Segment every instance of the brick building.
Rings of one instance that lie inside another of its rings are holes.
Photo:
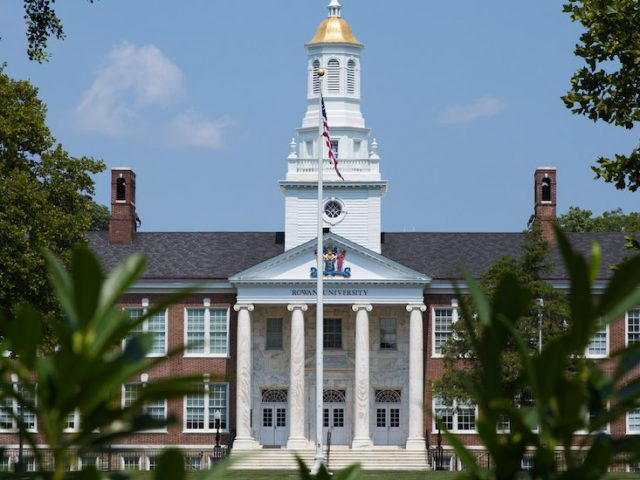
[[[292,452],[313,456],[315,434],[315,277],[317,169],[320,90],[324,96],[332,140],[331,149],[338,158],[344,181],[337,177],[325,151],[323,170],[325,178],[324,225],[325,264],[323,421],[325,435],[330,429],[335,456],[347,452],[344,458],[379,467],[381,449],[392,449],[397,468],[427,468],[426,443],[435,444],[433,411],[444,417],[468,445],[479,445],[475,432],[476,406],[446,404],[431,394],[430,383],[442,374],[441,346],[448,339],[457,316],[454,283],[464,286],[460,268],[464,266],[477,277],[504,255],[519,256],[523,239],[522,233],[389,233],[381,229],[381,201],[388,185],[381,175],[377,143],[371,136],[360,110],[361,53],[363,48],[342,16],[338,0],[331,0],[328,17],[322,23],[307,46],[307,109],[296,139],[291,141],[285,180],[278,183],[284,198],[284,232],[209,232],[205,233],[137,232],[135,173],[129,168],[113,168],[110,232],[89,232],[89,240],[107,270],[134,251],[147,255],[150,267],[121,303],[134,317],[169,292],[196,282],[200,291],[144,324],[143,330],[155,333],[153,356],[186,345],[185,352],[122,387],[122,400],[125,404],[145,382],[171,374],[203,374],[201,394],[148,406],[154,416],[176,415],[178,423],[165,431],[146,432],[114,447],[148,452],[120,458],[123,466],[134,464],[149,469],[156,451],[168,445],[179,446],[190,452],[195,466],[205,466],[215,440],[215,418],[219,418],[223,437],[234,430],[236,450]],[[595,337],[586,355],[606,359],[612,351],[640,338],[640,309],[634,309]],[[556,215],[557,175],[554,167],[541,167],[534,172],[534,213],[549,240]],[[607,267],[624,257],[623,234],[570,234],[572,243],[587,253],[595,239],[602,245],[603,263],[597,283],[603,284],[611,273]],[[608,427],[613,435],[640,434],[640,410]],[[546,278],[560,289],[567,285],[561,267]],[[280,467],[277,460],[260,460],[260,468]],[[460,467],[447,450],[451,470]],[[321,67],[327,72],[323,79],[316,74]]]

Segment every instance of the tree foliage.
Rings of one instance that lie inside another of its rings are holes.
[[[632,212],[628,214],[624,214],[620,208],[605,212],[600,216],[593,217],[593,212],[588,210],[577,207],[570,207],[568,212],[559,216],[558,221],[559,226],[566,232],[640,232],[640,213],[636,212]]]
[[[104,170],[104,163],[87,157],[74,158],[55,141],[45,123],[46,107],[37,96],[37,90],[28,81],[15,81],[5,74],[3,66],[0,70],[0,309],[7,309],[22,302],[29,303],[47,315],[53,315],[59,309],[46,280],[43,246],[67,261],[72,246],[85,241],[84,233],[90,228],[96,207],[91,198],[94,192],[94,183],[91,175]]]
[[[528,305],[527,313],[518,319],[514,326],[527,341],[528,348],[534,352],[538,347],[538,314],[542,314],[542,331],[543,345],[550,339],[556,337],[562,330],[565,320],[568,316],[568,306],[565,294],[555,289],[541,277],[550,270],[549,263],[550,247],[543,237],[537,221],[524,234],[522,254],[519,258],[505,257],[499,260],[482,275],[480,286],[484,294],[490,297],[494,295],[498,286],[507,275],[514,278],[533,293]],[[433,384],[434,393],[448,400],[456,399],[470,399],[470,393],[466,386],[464,379],[469,376],[478,379],[483,368],[478,357],[474,352],[472,340],[478,333],[481,326],[477,317],[456,322],[453,326],[453,336],[443,348],[445,372],[441,378]],[[524,367],[518,353],[518,346],[512,342],[507,342],[501,350],[502,362],[499,377],[506,387],[514,389],[520,378]],[[537,297],[543,299],[544,305],[540,311],[536,304]],[[462,297],[459,303],[468,305],[470,297]]]
[[[564,6],[564,11],[570,14],[572,21],[581,23],[585,29],[575,50],[575,54],[584,60],[584,65],[576,71],[571,80],[571,89],[563,99],[567,107],[577,114],[584,115],[595,122],[599,120],[631,130],[640,120],[640,2],[636,0],[569,0]],[[597,178],[601,178],[621,189],[637,190],[640,186],[640,149],[636,148],[628,154],[615,154],[614,158],[602,157],[597,160],[597,166],[591,166]]]
[[[634,343],[612,354],[612,364],[603,365],[584,358],[584,353],[594,334],[605,325],[609,325],[640,302],[640,257],[633,258],[619,268],[599,295],[594,295],[594,282],[600,269],[600,250],[596,244],[588,260],[572,248],[560,229],[556,233],[570,282],[568,330],[546,342],[540,354],[530,348],[528,338],[518,327],[518,322],[529,315],[531,302],[536,293],[512,274],[504,275],[491,295],[486,295],[470,274],[465,277],[472,292],[472,302],[461,305],[463,321],[469,324],[471,350],[481,366],[478,371],[461,378],[482,413],[476,424],[480,438],[491,456],[490,470],[482,469],[460,439],[449,432],[445,434],[468,471],[457,478],[475,480],[513,480],[527,478],[558,480],[597,480],[605,477],[611,465],[640,461],[640,438],[632,436],[615,437],[602,431],[611,421],[622,419],[640,405],[640,380],[636,374],[640,360],[640,343]],[[504,369],[502,350],[513,343],[523,370],[513,385],[505,384],[496,373]],[[530,389],[533,401],[531,405],[515,405],[514,396],[524,388]],[[526,456],[533,460],[532,472],[522,472],[522,461]],[[509,420],[510,428],[507,434],[496,429]],[[472,312],[477,312],[476,326],[472,325]]]

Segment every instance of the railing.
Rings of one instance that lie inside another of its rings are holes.
[[[369,173],[378,171],[378,163],[367,159],[338,159],[338,163],[339,167],[342,172],[359,173]],[[294,161],[295,168],[291,173],[315,173],[318,169],[318,159],[298,159]],[[329,159],[325,159],[323,162],[323,171],[329,172],[334,170]]]
[[[97,469],[103,471],[138,470],[154,470],[156,466],[158,457],[162,454],[163,448],[115,448],[109,446],[99,449],[77,452],[75,460],[71,464],[71,470],[80,470],[93,466]],[[182,449],[185,459],[185,469],[190,470],[205,470],[211,468],[219,461],[230,455],[236,433],[232,432],[228,437],[229,443],[225,445],[213,446],[207,449]],[[31,449],[25,448],[22,457],[24,471],[30,472],[37,471],[52,471],[54,464],[53,452],[49,448],[38,449],[39,459]],[[9,448],[2,451],[2,461],[0,469],[12,471],[19,467],[18,463],[19,455],[18,449]]]

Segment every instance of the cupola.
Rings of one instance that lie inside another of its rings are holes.
[[[341,6],[338,0],[331,0],[328,8],[329,12],[328,17],[319,26],[314,37],[307,45],[314,45],[326,43],[337,43],[357,45],[362,45],[355,37],[350,26],[341,16]]]

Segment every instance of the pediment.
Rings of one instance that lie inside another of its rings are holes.
[[[352,283],[356,284],[377,283],[418,285],[426,285],[431,279],[427,276],[386,258],[379,254],[352,242],[334,233],[326,233],[323,239],[324,247],[326,251],[324,277],[325,282],[334,283]],[[316,280],[311,271],[316,267],[316,254],[317,240],[314,239],[233,276],[229,280],[233,285],[250,284],[262,284],[303,283],[308,284]]]

